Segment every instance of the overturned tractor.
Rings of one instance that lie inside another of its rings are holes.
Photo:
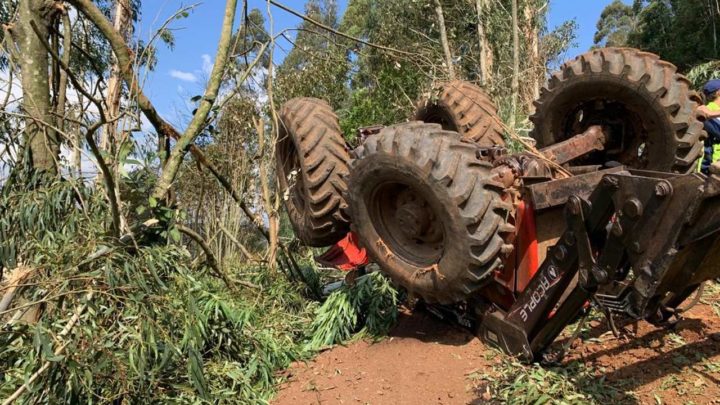
[[[597,49],[565,64],[550,79],[536,104],[533,136],[541,150],[510,154],[503,143],[503,127],[489,98],[473,84],[457,81],[443,85],[436,100],[421,100],[412,122],[365,130],[363,143],[349,154],[334,114],[324,101],[306,98],[290,100],[280,112],[283,128],[277,148],[279,181],[288,194],[286,206],[298,239],[311,246],[322,247],[341,241],[333,251],[362,248],[395,283],[444,314],[452,314],[484,339],[526,360],[540,359],[567,325],[585,316],[591,303],[607,314],[618,313],[659,324],[671,322],[682,312],[681,305],[703,282],[720,276],[720,185],[720,178],[693,173],[702,152],[703,126],[695,111],[700,100],[674,66],[651,54],[629,49]]]

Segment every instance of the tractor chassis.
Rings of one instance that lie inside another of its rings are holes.
[[[501,305],[485,289],[470,298],[461,306],[425,305],[436,316],[472,330],[483,340],[524,361],[548,360],[548,349],[565,328],[587,312],[591,302],[607,313],[616,312],[637,320],[644,319],[656,324],[666,324],[670,318],[679,316],[678,308],[703,282],[720,276],[720,178],[694,174],[682,175],[629,169],[618,165],[571,167],[574,177],[553,180],[552,171],[542,160],[527,154],[509,155],[504,148],[480,148],[477,156],[494,164],[495,180],[508,188],[516,187],[520,179],[522,199],[538,213],[562,209],[566,228],[556,243],[549,247],[545,258],[525,288],[516,294],[510,307]],[[583,133],[541,150],[545,157],[560,166],[592,152],[603,150],[608,139],[609,127],[593,126]],[[378,133],[382,126],[361,129],[361,138]]]

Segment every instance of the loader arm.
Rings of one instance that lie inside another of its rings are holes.
[[[623,170],[604,175],[589,196],[570,194],[564,208],[566,228],[558,242],[548,250],[548,254],[535,276],[510,308],[505,310],[495,306],[482,317],[478,333],[485,340],[527,361],[537,360],[568,324],[576,319],[590,299],[609,310],[623,313],[636,319],[645,319],[657,322],[672,311],[672,306],[678,306],[701,282],[720,276],[717,249],[720,245],[720,179],[696,174],[689,175]]]

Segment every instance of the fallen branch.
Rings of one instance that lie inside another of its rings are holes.
[[[256,262],[263,262],[257,256],[252,254],[240,241],[236,239],[228,229],[224,227],[224,225],[218,220],[218,225],[222,232],[239,248],[242,253],[248,260]]]
[[[207,263],[220,279],[221,278],[226,285],[231,291],[235,291],[233,284],[229,279],[221,267],[210,247],[205,241],[203,237],[192,229],[181,224],[175,224],[176,228],[181,232],[189,237],[199,245],[207,257]],[[249,288],[260,289],[261,287],[255,284],[242,280],[238,280],[236,283]]]
[[[8,278],[7,290],[0,301],[0,313],[6,311],[13,299],[19,287],[22,282],[31,272],[32,268],[28,267],[24,267],[20,268],[17,268],[12,272]]]
[[[29,377],[23,385],[22,385],[1,404],[3,405],[8,405],[12,403],[20,397],[40,375],[50,367],[51,362],[46,360],[39,370],[38,370]],[[79,320],[80,317],[87,307],[88,302],[92,299],[95,291],[89,291],[85,297],[85,302],[81,305],[77,307],[72,317],[63,329],[58,336],[61,339],[68,335],[72,330]],[[70,342],[70,340],[61,344],[54,352],[55,357],[62,354]]]

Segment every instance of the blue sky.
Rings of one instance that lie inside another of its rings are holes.
[[[148,73],[145,84],[146,93],[155,104],[162,115],[176,124],[181,124],[182,117],[189,114],[188,100],[193,96],[202,92],[205,79],[215,53],[225,1],[221,0],[208,0],[196,6],[187,19],[175,20],[170,27],[174,29],[176,45],[172,51],[161,45],[158,54],[158,63],[154,72]],[[568,56],[573,56],[586,50],[591,46],[596,24],[602,9],[613,0],[550,0],[549,25],[551,29],[567,20],[576,19],[579,26],[577,46],[568,52]],[[140,38],[147,40],[157,28],[179,8],[193,3],[177,0],[145,0],[143,4],[141,19],[137,32]],[[271,10],[275,32],[285,28],[291,28],[300,24],[300,19],[274,7]],[[304,9],[304,0],[284,0],[285,4],[297,10]],[[267,6],[265,0],[249,0],[249,7],[266,10]],[[348,0],[338,0],[340,12],[344,10]],[[290,44],[281,42],[279,46],[289,51]]]

